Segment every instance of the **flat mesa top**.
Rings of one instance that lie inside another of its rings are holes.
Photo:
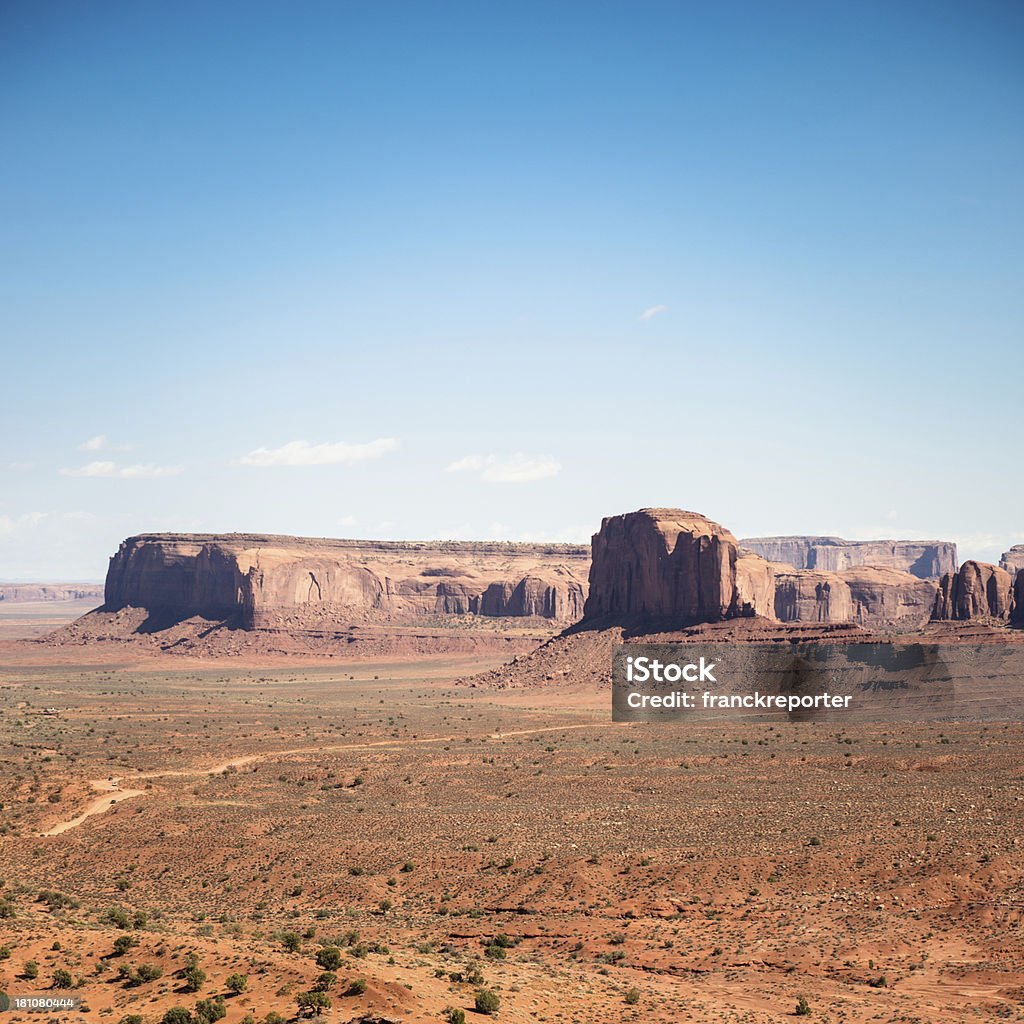
[[[214,544],[241,550],[256,547],[264,547],[411,552],[437,551],[454,553],[493,554],[523,553],[528,554],[549,554],[572,558],[589,558],[591,553],[590,544],[568,544],[564,543],[436,540],[430,541],[398,541],[303,537],[284,535],[241,533],[208,534],[201,533],[144,533],[127,538],[122,544],[122,548],[152,543],[199,545]]]

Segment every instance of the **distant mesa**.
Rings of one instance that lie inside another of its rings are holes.
[[[797,569],[836,572],[863,565],[896,569],[923,579],[935,579],[957,569],[957,549],[955,543],[947,541],[912,541],[904,540],[852,541],[830,536],[777,536],[740,539],[741,546],[769,561],[789,565]]]
[[[0,584],[0,601],[11,603],[80,601],[85,600],[102,600],[104,593],[103,584],[61,583],[26,583],[24,584]]]
[[[698,513],[674,509],[650,508],[605,519],[592,541],[593,559],[583,625],[620,626],[651,631],[757,616],[778,623],[851,624],[869,629],[918,631],[934,620],[975,619],[1007,622],[1013,605],[1012,586],[1007,572],[977,563],[965,574],[956,573],[956,546],[949,542],[853,542],[832,538],[761,538],[739,541],[726,529]],[[930,578],[938,568],[952,566],[939,582]],[[978,589],[993,596],[985,601],[972,597]]]
[[[476,616],[544,619],[561,626],[575,621],[583,613],[589,551],[580,545],[440,542],[431,543],[337,540],[264,535],[145,534],[126,539],[111,559],[106,580],[104,610],[110,612],[126,608],[145,608],[156,621],[176,622],[193,616],[230,621],[243,629],[316,627],[371,622],[416,623],[435,616]]]

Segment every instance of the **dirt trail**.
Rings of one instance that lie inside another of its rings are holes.
[[[328,751],[373,749],[385,747],[400,747],[420,744],[449,743],[461,738],[454,735],[445,736],[379,740],[360,743],[309,746],[238,756],[209,767],[155,770],[134,774],[132,780],[164,778],[191,778],[214,775],[267,759]],[[119,802],[147,794],[145,790],[120,788],[120,778],[105,778],[90,781],[91,789],[104,794],[93,801],[76,817],[56,825],[39,835],[43,837],[57,836],[80,825],[91,816],[103,813]],[[568,724],[488,733],[485,738],[496,740],[544,733],[591,728],[613,727],[618,723],[604,722]]]

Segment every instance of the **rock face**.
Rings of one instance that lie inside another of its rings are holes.
[[[1011,620],[1015,625],[1024,626],[1024,568],[1017,571],[1014,587],[1014,608],[1011,614]]]
[[[946,574],[941,580],[935,600],[932,618],[936,620],[955,620],[1008,621],[1014,612],[1015,590],[1012,578],[1006,570],[987,563],[968,561],[955,573]]]
[[[82,583],[72,584],[46,584],[28,583],[26,584],[0,584],[0,601],[13,603],[22,602],[95,600],[98,604],[103,598],[104,590],[103,585]]]
[[[1012,576],[1016,576],[1018,572],[1024,568],[1024,544],[1018,544],[1013,546],[1001,555],[999,566],[1006,571]]]
[[[603,519],[600,531],[593,536],[589,594],[584,615],[589,620],[607,620],[625,623],[636,621],[682,625],[716,621],[743,614],[752,614],[760,599],[768,606],[757,610],[770,613],[766,590],[759,599],[757,591],[765,588],[767,577],[759,583],[749,561],[744,572],[742,590],[737,585],[738,544],[734,536],[722,526],[697,513],[673,509],[651,508]]]
[[[593,539],[589,597],[584,611],[587,624],[636,626],[666,629],[758,615],[785,623],[858,624],[869,627],[920,628],[930,619],[937,589],[936,583],[893,568],[858,566],[837,571],[799,570],[741,551],[735,537],[725,528],[697,513],[671,509],[647,509],[606,519]]]
[[[233,534],[221,535],[147,534],[126,539],[111,559],[105,585],[105,609],[112,611],[128,607],[145,608],[158,619],[179,620],[196,615],[215,620],[233,620],[245,628],[363,622],[422,622],[425,617],[461,615],[535,617],[566,625],[581,617],[586,595],[587,548],[571,545],[376,542]]]
[[[783,563],[795,568],[834,572],[862,565],[869,565],[897,569],[923,579],[937,578],[957,569],[957,552],[955,543],[942,541],[851,541],[829,536],[750,537],[739,541],[742,547],[772,562]]]
[[[918,629],[929,621],[936,596],[937,586],[933,581],[919,579],[911,574],[894,569],[869,566],[861,566],[843,571],[839,575],[849,587],[853,604],[853,621],[867,627],[892,626],[902,629]]]
[[[854,606],[850,587],[837,574],[812,571],[797,571],[779,564],[775,576],[774,605],[775,617],[782,622],[810,622],[825,623],[848,622],[854,620]]]

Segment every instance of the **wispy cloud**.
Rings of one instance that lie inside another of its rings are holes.
[[[455,461],[446,467],[445,472],[465,472],[478,473],[481,480],[494,483],[524,483],[555,476],[561,471],[561,464],[550,455],[533,456],[522,453],[517,453],[507,456],[470,454]]]
[[[343,442],[312,444],[305,440],[297,440],[273,449],[263,447],[256,449],[241,457],[238,461],[244,465],[260,467],[328,465],[353,463],[381,457],[399,448],[398,441],[393,438],[381,438],[368,442],[355,444]]]
[[[640,315],[639,319],[644,322],[649,321],[658,315],[668,311],[668,306],[663,304],[658,304],[644,310]]]
[[[37,527],[48,515],[44,512],[29,512],[16,517],[0,515],[0,537],[10,537],[27,530]]]
[[[90,438],[78,445],[78,450],[85,452],[97,452],[102,450],[119,451],[130,451],[134,446],[130,444],[116,443],[111,443],[106,435],[100,434]]]
[[[184,468],[180,466],[160,466],[152,464],[139,464],[120,466],[112,461],[94,461],[80,467],[60,469],[60,474],[68,477],[126,479],[156,479],[180,474]]]

